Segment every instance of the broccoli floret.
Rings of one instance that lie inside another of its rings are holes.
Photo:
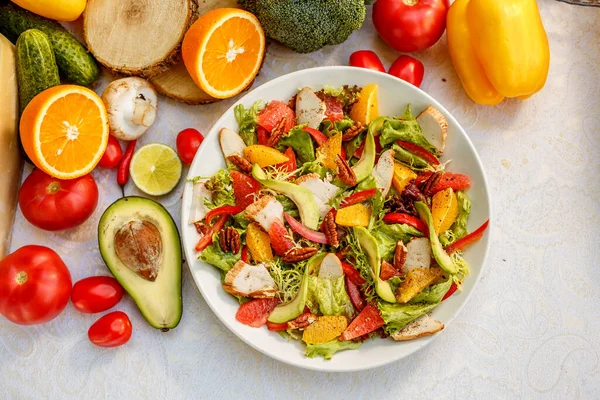
[[[267,36],[280,42],[295,51],[302,53],[307,53],[315,51],[327,45],[339,44],[345,41],[353,31],[361,27],[366,15],[365,0],[237,0],[245,9],[255,14],[261,23]]]

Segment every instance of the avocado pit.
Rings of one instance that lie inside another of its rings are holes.
[[[159,272],[162,259],[162,240],[160,232],[154,224],[145,220],[132,220],[122,225],[115,235],[114,240],[115,250],[118,257],[129,269],[144,279],[154,282]]]

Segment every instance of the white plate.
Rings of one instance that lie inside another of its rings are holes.
[[[316,90],[326,85],[337,87],[344,85],[356,85],[363,86],[374,83],[379,85],[379,105],[380,115],[401,115],[407,103],[411,103],[414,115],[431,104],[442,112],[448,120],[448,138],[443,160],[452,159],[449,170],[468,174],[473,182],[468,194],[473,202],[468,227],[470,232],[490,217],[490,204],[486,180],[482,165],[473,145],[460,125],[439,103],[426,93],[415,87],[390,75],[365,69],[346,67],[322,67],[299,71],[275,79],[251,91],[237,103],[249,107],[257,100],[281,100],[286,102],[300,88],[308,86]],[[217,268],[198,260],[194,247],[199,237],[193,225],[187,224],[191,199],[191,184],[187,184],[184,192],[182,206],[182,227],[184,251],[195,282],[207,303],[222,322],[243,341],[264,354],[288,364],[312,370],[327,371],[357,371],[384,365],[407,356],[428,344],[436,335],[405,342],[395,342],[390,339],[367,340],[358,350],[340,351],[330,360],[306,358],[304,354],[305,346],[300,342],[284,339],[277,334],[266,329],[251,328],[236,321],[235,316],[239,303],[221,288],[220,276]],[[481,276],[489,244],[489,232],[479,242],[468,248],[464,255],[471,266],[471,272],[463,286],[463,292],[456,294],[434,309],[432,316],[448,325],[468,300]],[[188,178],[199,176],[210,176],[226,165],[218,143],[218,131],[224,127],[238,131],[232,106],[216,123],[207,135],[190,168]]]

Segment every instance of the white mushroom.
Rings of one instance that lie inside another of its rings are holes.
[[[275,199],[275,197],[269,195],[265,195],[247,207],[245,217],[250,220],[259,224],[265,231],[269,232],[272,223],[277,220],[284,221],[283,212],[283,207],[281,203]]]
[[[399,331],[392,335],[392,338],[397,341],[403,341],[410,340],[434,334],[444,329],[444,325],[441,321],[435,320],[426,314],[411,322]]]
[[[339,189],[338,187],[326,181],[320,179],[319,175],[315,173],[309,173],[311,174],[304,175],[298,178],[295,183],[310,190],[313,194],[319,210],[320,216],[323,217],[331,210],[332,206],[328,204],[335,196]]]
[[[309,128],[317,129],[325,117],[326,107],[325,103],[313,92],[311,88],[305,87],[298,93],[296,101],[296,116],[297,124],[307,124]]]
[[[440,111],[430,105],[417,116],[417,120],[421,127],[424,135],[428,141],[438,149],[439,153],[443,153],[444,152],[448,126],[445,117]]]
[[[256,298],[265,298],[274,297],[277,292],[277,286],[264,264],[252,265],[246,263],[240,260],[227,273],[224,279],[223,286],[224,290],[231,294]]]
[[[420,268],[429,269],[431,266],[432,253],[429,239],[425,238],[412,238],[406,246],[407,250],[406,260],[403,267],[403,272],[407,272],[416,268]]]
[[[320,266],[318,277],[328,279],[336,279],[344,275],[342,266],[341,262],[337,256],[333,253],[328,253],[323,259]]]
[[[372,174],[375,178],[376,182],[378,188],[382,189],[384,198],[387,195],[391,187],[394,173],[394,151],[390,149],[382,153],[374,169]]]
[[[220,146],[222,150],[223,154],[226,159],[230,156],[236,154],[243,156],[244,150],[246,147],[245,143],[239,134],[232,130],[227,128],[222,128],[219,133]]]
[[[153,85],[144,79],[137,77],[128,77],[112,81],[102,94],[102,99],[107,109],[111,133],[117,138],[127,141],[136,140],[145,133],[150,126],[154,123],[157,110],[157,94]]]

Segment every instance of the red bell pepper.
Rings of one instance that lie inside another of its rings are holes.
[[[456,291],[458,287],[456,283],[453,282],[451,286],[445,295],[443,296],[442,301],[446,300],[448,298],[453,295]]]
[[[359,285],[359,286],[365,283],[365,279],[361,276],[357,269],[348,263],[344,261],[341,261],[342,267],[344,273],[355,285]],[[338,258],[340,258],[339,255]]]
[[[230,215],[224,214],[219,217],[219,218],[215,224],[207,230],[205,234],[198,242],[195,248],[198,252],[203,250],[211,244],[213,240],[212,238],[214,234],[222,229]]]
[[[241,256],[241,260],[245,262],[245,263],[249,263],[249,250],[247,246],[244,246],[242,249]]]
[[[471,233],[451,244],[446,247],[445,250],[448,254],[451,254],[458,250],[462,250],[469,245],[479,240],[483,235],[489,224],[489,220],[488,220],[474,231]]]
[[[375,188],[357,192],[347,197],[341,202],[340,207],[341,208],[347,207],[367,200],[375,196],[377,189]]]
[[[364,150],[365,145],[365,141],[363,141],[359,148],[355,151],[354,156],[354,157],[359,158],[361,157]],[[383,149],[379,140],[375,140],[375,148],[376,154],[380,154]]]
[[[387,224],[406,224],[411,226],[420,231],[427,236],[428,234],[428,229],[425,223],[418,218],[408,214],[400,213],[388,213],[383,217],[383,221]]]
[[[230,215],[234,215],[239,213],[243,211],[244,210],[240,207],[234,206],[229,206],[225,206],[217,207],[206,214],[205,220],[207,225],[210,225],[210,223],[214,217],[223,215],[227,216]]]
[[[267,320],[266,324],[269,331],[280,331],[287,330],[289,326],[288,323],[289,322],[281,323],[274,323]]]
[[[275,165],[275,167],[289,173],[295,171],[297,168],[296,156],[295,153],[291,147],[288,147],[284,153],[285,156],[288,157],[288,161],[278,164]]]
[[[401,147],[406,150],[415,155],[421,158],[431,165],[439,165],[440,163],[437,157],[422,147],[417,145],[410,142],[400,141],[395,142]]]
[[[433,188],[432,193],[433,194],[446,189],[450,187],[455,191],[468,189],[471,185],[471,179],[466,175],[460,174],[456,174],[449,172],[444,172],[438,184]],[[418,186],[425,181],[432,175],[431,171],[420,173],[415,180],[415,184]]]

